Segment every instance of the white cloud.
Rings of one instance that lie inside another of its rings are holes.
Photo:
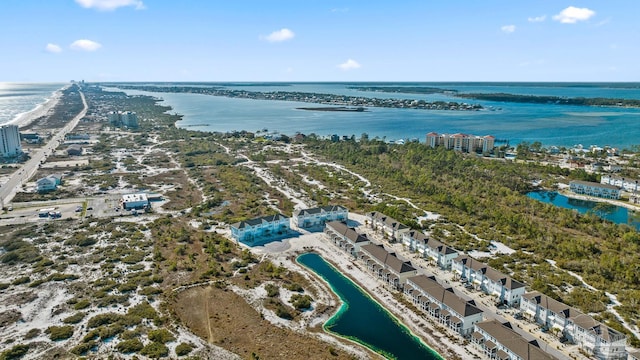
[[[533,23],[538,22],[544,22],[546,19],[546,15],[541,15],[543,16],[531,17],[530,17],[527,19],[528,21]]]
[[[592,17],[596,14],[593,10],[586,8],[578,8],[571,6],[569,6],[553,17],[553,19],[562,23],[569,24],[573,24],[579,21],[586,21]]]
[[[516,26],[514,25],[506,25],[501,27],[501,31],[505,33],[511,33],[515,32],[516,28]]]
[[[52,53],[58,53],[62,52],[62,48],[59,45],[51,43],[48,43],[45,48],[46,51]]]
[[[338,65],[338,66],[341,70],[346,71],[360,68],[361,66],[358,62],[352,59],[348,59],[347,61],[343,63]]]
[[[91,40],[84,39],[80,39],[73,42],[70,46],[70,48],[74,50],[85,51],[95,51],[102,47],[102,45],[101,44]]]
[[[282,29],[275,31],[270,34],[266,36],[260,36],[260,38],[265,40],[269,42],[281,42],[286,41],[291,39],[295,36],[294,32],[286,28],[282,28]]]
[[[94,8],[103,11],[111,11],[116,9],[120,7],[132,6],[138,10],[145,9],[144,3],[140,0],[75,0],[79,5],[85,8]]]

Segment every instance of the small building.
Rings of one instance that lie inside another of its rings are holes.
[[[362,261],[367,267],[367,269],[388,286],[394,289],[401,290],[406,281],[409,277],[417,275],[417,271],[412,265],[410,261],[401,261],[393,252],[389,252],[381,245],[371,244],[361,246],[361,250],[357,255],[358,259]]]
[[[324,232],[332,241],[335,245],[354,256],[361,251],[361,246],[372,243],[366,235],[367,234],[359,234],[354,228],[348,227],[346,223],[341,221],[332,221],[326,223]]]
[[[82,148],[81,146],[76,144],[72,144],[67,147],[66,151],[68,156],[77,156],[82,155]]]
[[[474,324],[483,321],[483,311],[478,308],[473,300],[466,300],[455,294],[451,287],[445,287],[438,283],[433,276],[418,275],[418,276],[408,278],[404,288],[404,294],[408,296],[419,309],[436,319],[439,323],[464,336],[469,334],[474,330]]]
[[[507,360],[555,360],[557,358],[542,350],[536,340],[528,341],[515,331],[509,322],[502,323],[495,319],[475,323],[471,338],[471,342],[483,352],[486,357],[490,359]]]
[[[620,188],[616,186],[612,185],[576,180],[570,181],[570,190],[576,194],[580,194],[597,197],[609,199],[620,199]]]
[[[335,221],[348,221],[348,209],[340,205],[326,206],[299,210],[294,211],[293,216],[293,223],[298,227],[307,229],[316,227],[318,228],[322,228],[326,222]]]
[[[58,174],[54,174],[41,178],[36,181],[36,188],[39,193],[42,193],[56,190],[61,183],[62,175]]]
[[[146,194],[142,193],[138,193],[134,194],[126,194],[121,197],[121,202],[123,209],[127,210],[138,209],[142,209],[147,208],[150,204]]]
[[[231,225],[231,232],[232,236],[235,240],[251,246],[261,244],[270,240],[275,239],[290,232],[290,218],[281,214],[276,214],[237,222]]]
[[[29,144],[38,144],[42,142],[42,139],[38,133],[32,132],[20,132],[20,139],[25,142]]]

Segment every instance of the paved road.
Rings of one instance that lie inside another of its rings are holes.
[[[86,114],[88,106],[84,95],[80,90],[80,93],[84,107],[82,111],[77,115],[65,126],[57,132],[47,144],[40,149],[31,153],[31,158],[17,171],[12,174],[7,182],[0,187],[0,206],[4,207],[13,199],[18,189],[36,173],[40,164],[46,160],[47,156],[51,155],[56,148],[64,141],[65,135],[75,128],[79,122]]]

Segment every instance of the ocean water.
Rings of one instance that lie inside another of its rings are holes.
[[[461,92],[501,92],[528,95],[547,95],[569,97],[596,97],[640,99],[640,84],[602,83],[579,84],[525,83],[354,83],[228,84],[203,83],[199,84],[184,84],[191,86],[223,86],[227,88],[254,91],[292,91],[339,94],[368,97],[422,99],[429,101],[442,100],[482,104],[488,110],[476,111],[458,111],[370,108],[365,112],[327,112],[299,110],[295,108],[310,105],[306,103],[228,98],[197,94],[149,92],[126,90],[128,94],[143,94],[160,98],[176,112],[185,116],[176,126],[193,130],[226,132],[236,130],[256,131],[264,129],[289,135],[301,132],[305,134],[314,133],[321,136],[334,134],[360,137],[362,133],[388,140],[417,139],[424,142],[427,132],[454,133],[459,132],[477,135],[491,135],[515,145],[523,141],[539,141],[545,146],[553,145],[570,147],[579,144],[586,146],[593,145],[627,148],[640,144],[640,109],[627,108],[574,106],[566,105],[507,103],[455,98],[446,94],[420,94],[369,92],[348,88],[352,86],[426,86],[457,90]]]
[[[62,88],[66,84],[58,83],[6,83],[0,82],[0,125],[8,123],[21,114],[33,110],[40,105],[46,102],[52,95],[56,91]]]

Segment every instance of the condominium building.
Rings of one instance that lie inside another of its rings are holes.
[[[474,326],[474,331],[471,337],[472,343],[481,350],[488,359],[507,360],[553,360],[557,359],[541,349],[536,340],[528,341],[515,331],[509,322],[502,323],[495,319],[476,323]]]
[[[635,179],[630,179],[622,177],[615,176],[609,175],[602,175],[601,178],[600,183],[615,186],[623,189],[628,192],[636,192],[640,191],[640,181]]]
[[[473,300],[466,300],[455,294],[451,287],[446,288],[437,282],[433,276],[418,275],[413,277],[408,278],[404,288],[404,294],[408,296],[416,306],[436,320],[441,324],[464,336],[472,332],[475,324],[483,320],[483,312],[478,308]]]
[[[437,240],[430,238],[419,230],[411,230],[410,231],[402,233],[402,243],[408,247],[411,251],[419,253],[425,258],[433,260],[441,269],[449,269],[451,266],[452,260],[458,257],[458,252],[454,249]]]
[[[330,205],[326,206],[307,209],[297,210],[293,213],[293,223],[298,227],[308,229],[316,227],[321,228],[325,225],[326,222],[337,221],[348,221],[348,209],[339,205]]]
[[[326,223],[324,233],[331,239],[334,244],[355,257],[361,250],[361,246],[372,243],[366,235],[367,234],[359,234],[354,228],[348,227],[346,223],[341,221],[332,221]]]
[[[592,182],[582,181],[578,180],[574,180],[570,182],[570,190],[577,194],[581,194],[591,196],[604,198],[609,199],[620,199],[620,188],[616,186],[607,184],[603,184]]]
[[[399,241],[401,238],[403,233],[410,231],[410,227],[407,226],[394,219],[391,217],[379,212],[375,211],[373,212],[367,213],[366,220],[371,228],[381,234],[390,241]]]
[[[276,214],[247,220],[238,222],[231,225],[231,233],[233,238],[237,241],[239,241],[251,246],[258,245],[286,234],[290,232],[290,218],[280,214]]]
[[[435,132],[431,132],[426,135],[426,142],[427,146],[434,148],[441,145],[447,149],[452,149],[458,151],[471,153],[472,152],[478,152],[487,153],[492,151],[495,145],[495,137],[490,135],[480,136],[459,133],[453,134],[439,134]]]
[[[367,267],[367,269],[373,273],[388,286],[394,289],[401,289],[406,282],[407,278],[417,275],[417,271],[409,261],[403,261],[396,257],[395,253],[386,251],[382,245],[368,244],[360,247],[361,251],[357,255],[358,259],[362,261]]]
[[[625,335],[598,322],[590,316],[583,313],[576,309],[536,291],[524,294],[519,305],[524,317],[542,325],[560,337],[564,337],[573,343],[578,345],[585,351],[599,359],[628,359],[625,348],[626,340]]]
[[[125,126],[129,128],[137,128],[139,124],[138,125],[138,120],[137,116],[135,112],[129,111],[119,112],[113,111],[108,114],[108,120],[111,125],[116,126]]]
[[[13,157],[18,155],[22,153],[19,129],[17,125],[8,124],[0,126],[0,157]]]
[[[477,260],[465,255],[456,257],[452,262],[452,271],[464,281],[487,294],[497,297],[499,302],[513,307],[518,307],[520,303],[521,297],[525,292],[525,284],[518,281]]]

